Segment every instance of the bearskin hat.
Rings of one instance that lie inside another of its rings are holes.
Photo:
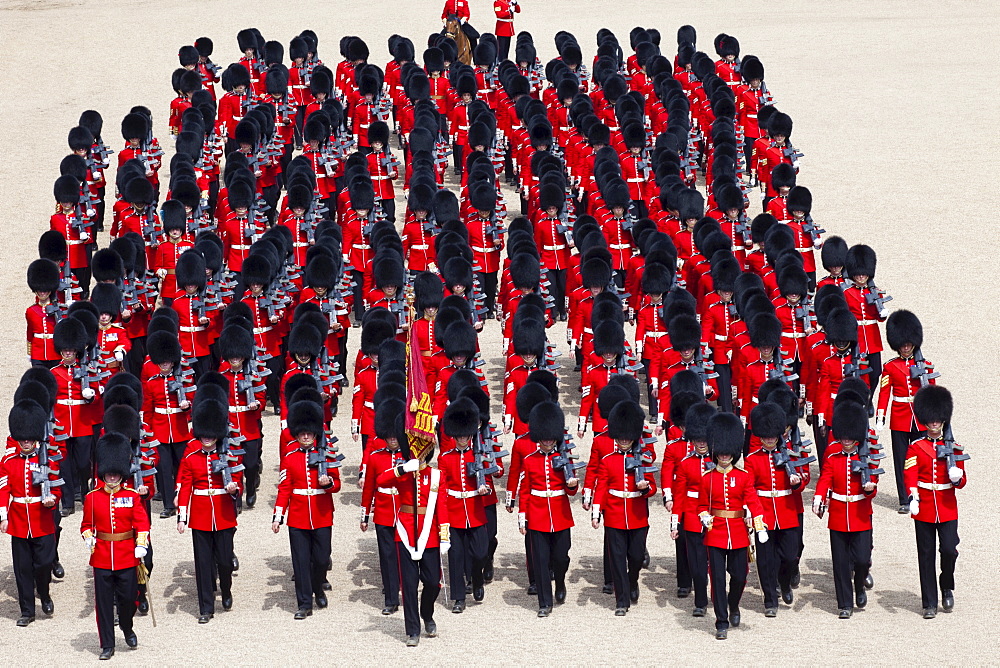
[[[787,114],[780,112],[775,112],[771,117],[767,123],[767,129],[771,137],[781,135],[789,139],[791,135],[793,124],[791,117]]]
[[[715,190],[714,194],[718,209],[724,212],[730,209],[744,210],[745,205],[743,194],[739,187],[732,183],[724,183]]]
[[[193,249],[189,249],[181,254],[177,261],[175,271],[176,281],[178,288],[183,289],[187,286],[191,285],[196,286],[200,290],[204,288],[207,282],[206,271],[206,265],[204,257],[201,253]]]
[[[13,404],[8,416],[9,436],[16,441],[43,441],[47,432],[46,428],[49,418],[48,411],[32,399],[21,399]]]
[[[700,192],[691,188],[680,191],[676,196],[678,212],[678,218],[681,222],[692,219],[701,219],[704,215],[704,198]]]
[[[678,352],[686,350],[697,350],[701,339],[701,327],[695,317],[687,314],[679,314],[671,319],[668,324],[668,335],[672,348]]]
[[[442,421],[442,427],[445,435],[452,437],[472,436],[476,434],[480,425],[480,416],[479,409],[473,400],[466,397],[462,397],[449,404],[445,411]]]
[[[862,244],[858,244],[849,248],[846,254],[844,267],[845,267],[845,276],[852,277],[863,275],[874,278],[876,272],[877,260],[876,252],[869,246]]]
[[[192,410],[192,435],[196,438],[221,440],[227,437],[230,431],[228,406],[221,401],[205,398],[196,402]]]
[[[31,292],[47,292],[52,293],[58,290],[60,282],[60,268],[56,263],[48,259],[38,259],[29,264],[27,271],[27,283]]]
[[[846,241],[842,238],[838,236],[830,236],[824,242],[821,251],[821,259],[823,267],[829,272],[835,267],[843,268],[846,264],[848,249]]]
[[[598,323],[594,329],[594,352],[598,355],[612,354],[619,355],[624,352],[625,335],[621,324],[614,321],[606,321]]]
[[[405,283],[404,270],[402,259],[398,254],[389,252],[382,252],[376,259],[372,261],[372,275],[375,286],[380,289],[390,286],[402,287]]]
[[[127,436],[119,433],[109,432],[100,437],[96,446],[97,474],[100,479],[110,475],[118,475],[123,481],[131,474],[131,465],[132,451],[131,444]]]
[[[402,431],[402,424],[406,410],[405,401],[398,399],[389,398],[378,402],[375,406],[374,428],[376,436],[384,440],[391,438],[398,438]]]
[[[363,354],[370,356],[374,356],[378,354],[381,343],[385,340],[395,336],[395,326],[382,319],[370,319],[363,324],[360,347]]]
[[[450,323],[441,336],[442,346],[449,359],[460,355],[470,359],[477,351],[477,334],[472,325],[464,321]]]
[[[774,167],[771,173],[772,187],[777,190],[783,187],[794,189],[796,185],[796,173],[794,168],[788,163],[780,163]],[[788,203],[792,204],[791,193],[789,193],[789,198]],[[798,209],[804,210],[808,213],[809,209]],[[809,198],[811,203],[811,194]]]
[[[157,365],[169,362],[177,365],[181,360],[181,348],[177,337],[167,332],[157,332],[148,336],[147,341],[147,352],[151,361]]]
[[[784,433],[786,426],[786,417],[782,408],[774,403],[767,402],[759,404],[752,409],[750,419],[752,434],[760,438],[774,438],[779,437]]]
[[[708,438],[709,426],[714,416],[718,414],[718,410],[703,400],[700,400],[689,407],[684,417],[685,438],[690,442],[707,442]]]
[[[443,289],[443,284],[440,277],[432,272],[425,271],[420,273],[414,278],[413,285],[415,300],[415,307],[418,313],[430,308],[438,308],[444,298]]]
[[[546,401],[534,406],[531,410],[528,421],[529,427],[529,438],[534,442],[547,441],[559,441],[563,438],[565,430],[565,414],[562,408],[555,401]]]
[[[546,339],[543,322],[533,318],[528,318],[519,321],[518,326],[514,329],[512,337],[512,347],[515,354],[520,355],[534,355],[539,358],[544,357],[546,346]]]
[[[846,401],[835,406],[831,426],[835,438],[840,441],[847,440],[861,442],[865,440],[868,434],[869,426],[868,412],[864,405],[850,401]]]
[[[652,263],[645,266],[642,276],[642,291],[646,294],[666,294],[670,289],[673,282],[673,272],[667,267],[658,263]]]
[[[106,405],[103,417],[103,425],[105,432],[115,432],[124,436],[134,443],[139,441],[141,434],[141,419],[136,409],[127,404],[117,404],[110,406]],[[132,392],[123,387],[127,391]]]
[[[581,267],[581,282],[584,288],[605,288],[610,284],[611,278],[611,270],[609,265],[605,262],[597,258],[586,260]]]
[[[289,354],[293,356],[300,355],[315,359],[320,355],[325,339],[324,333],[320,331],[308,321],[300,321],[295,323],[289,335],[287,347]]]
[[[637,441],[642,437],[645,417],[644,411],[638,403],[631,401],[623,401],[618,403],[610,410],[607,420],[607,432],[609,437],[615,440],[624,440]]]
[[[120,314],[122,303],[122,294],[120,289],[113,283],[100,283],[95,285],[91,292],[90,301],[97,309],[101,313],[109,313],[116,317]]]
[[[857,343],[858,339],[857,327],[858,327],[857,319],[846,306],[837,306],[827,314],[826,321],[824,328],[827,342],[833,344],[839,342]]]
[[[808,215],[811,211],[812,201],[812,195],[808,188],[801,186],[795,186],[790,191],[787,198],[786,207],[789,212],[797,211],[801,211]]]
[[[707,440],[713,459],[717,459],[720,455],[730,455],[734,464],[741,456],[743,449],[745,431],[741,421],[737,416],[731,413],[718,412],[714,414],[708,422],[707,433]]]
[[[951,421],[953,410],[953,400],[950,391],[939,385],[927,385],[918,390],[914,399],[914,411],[917,421],[925,425],[936,422],[947,423]]]
[[[808,277],[805,271],[799,267],[795,266],[790,266],[778,273],[778,283],[780,294],[786,297],[789,295],[801,295],[803,298],[808,295]]]
[[[620,402],[631,402],[633,398],[628,389],[620,385],[614,384],[607,384],[599,393],[597,399],[597,404],[598,412],[603,419],[607,420],[613,408]]]
[[[311,401],[299,401],[289,405],[287,423],[289,432],[296,438],[303,433],[313,433],[318,439],[324,432],[324,413],[322,405]]]
[[[56,325],[53,336],[55,350],[60,353],[64,350],[74,350],[81,354],[87,347],[88,336],[87,331],[83,323],[79,319],[67,317],[59,321]]]
[[[546,387],[540,383],[536,382],[526,382],[518,391],[515,401],[515,406],[519,419],[525,423],[529,422],[531,410],[542,403],[552,401],[554,398]]]
[[[903,345],[909,343],[917,349],[921,348],[923,336],[922,325],[918,317],[909,310],[898,310],[889,315],[886,325],[887,342],[892,349],[898,352]]]

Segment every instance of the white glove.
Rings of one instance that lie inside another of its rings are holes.
[[[885,415],[875,418],[874,426],[876,430],[881,431],[885,429],[886,425],[886,420]]]
[[[883,309],[879,311],[879,318],[882,319],[886,319],[888,316],[888,311],[884,309]]]
[[[409,472],[413,472],[418,470],[420,462],[416,459],[411,459],[402,464],[401,469],[404,473]]]
[[[917,497],[912,497],[909,506],[909,511],[912,516],[915,516],[919,514],[919,501]]]
[[[89,240],[90,236],[89,233],[85,232],[81,232],[79,236],[81,241],[85,241]]]
[[[450,542],[446,541],[442,541],[440,544],[440,555],[446,555],[450,548]]]
[[[123,350],[117,348],[114,352],[114,356],[117,361],[120,362],[124,361],[125,354]]]
[[[707,528],[711,527],[714,518],[710,515],[705,515],[701,517],[701,522],[703,526]]]
[[[767,530],[763,529],[757,532],[757,539],[759,543],[763,544],[767,542],[769,538]]]
[[[817,495],[814,498],[812,506],[814,513],[818,514],[822,506],[822,497]]]
[[[90,551],[94,551],[96,544],[96,538],[92,535],[84,538],[85,543]]]
[[[948,474],[950,479],[953,484],[960,482],[965,472],[960,468],[956,466],[953,466],[949,468]]]
[[[95,392],[91,387],[81,389],[81,396],[86,400],[92,400],[95,396]]]
[[[148,551],[148,548],[144,546],[136,546],[134,550],[134,554],[137,559],[143,559],[146,555]]]

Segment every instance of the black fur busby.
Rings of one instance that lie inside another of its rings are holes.
[[[707,442],[708,438],[709,426],[712,420],[718,413],[717,409],[713,407],[705,401],[699,401],[688,408],[684,421],[685,433],[685,438],[690,442]]]
[[[442,427],[445,434],[451,437],[474,436],[480,427],[480,414],[477,405],[469,398],[461,397],[447,406],[442,421]]]
[[[384,320],[378,319],[371,319],[364,323],[362,330],[360,347],[363,354],[373,356],[378,354],[381,343],[385,340],[395,336],[395,327]]]
[[[38,259],[29,264],[27,271],[27,283],[31,292],[46,292],[53,293],[58,289],[60,281],[60,268],[56,263],[48,259]]]
[[[538,289],[541,275],[541,270],[539,260],[531,255],[522,254],[513,258],[510,263],[510,274],[512,282],[515,288],[526,288],[533,291]]]
[[[521,421],[527,423],[529,420],[531,411],[534,407],[546,402],[552,401],[554,398],[546,387],[540,383],[536,382],[526,382],[519,390],[515,399],[515,407],[518,416]]]
[[[29,399],[22,399],[15,402],[8,415],[9,436],[16,441],[42,441],[45,437],[47,424],[49,417],[48,411],[36,402]]]
[[[946,423],[950,422],[953,411],[953,401],[951,393],[941,385],[928,385],[919,389],[914,399],[914,412],[918,421],[924,425],[936,422]]]
[[[672,348],[678,352],[686,350],[697,350],[701,339],[701,327],[694,315],[680,314],[671,319],[668,325],[668,335]]]
[[[713,283],[713,288],[715,292],[735,292],[736,285],[736,281],[742,272],[738,262],[734,259],[727,258],[719,262],[713,263],[711,269],[711,276]]]
[[[832,344],[840,342],[854,343],[858,341],[858,334],[857,330],[858,326],[857,319],[846,306],[833,308],[827,315],[824,327],[827,342]]]
[[[782,162],[777,165],[772,169],[771,176],[771,185],[776,190],[785,187],[793,190],[796,185],[796,173],[794,168],[791,164]],[[791,193],[789,193],[789,205],[791,202]],[[808,211],[808,209],[798,209],[803,210]],[[810,196],[810,205],[811,203],[811,194]]]
[[[303,433],[311,433],[318,437],[322,435],[324,430],[324,413],[322,405],[311,401],[299,401],[289,405],[287,423],[289,432],[296,438]]]
[[[862,244],[858,244],[849,248],[846,254],[845,263],[845,276],[852,277],[863,275],[874,278],[876,272],[877,260],[876,252],[869,246]]]
[[[461,321],[449,324],[441,336],[442,346],[449,359],[458,356],[472,357],[476,353],[477,347],[477,334],[472,325],[467,322]]]
[[[774,438],[779,437],[784,433],[786,426],[786,418],[783,409],[775,403],[766,402],[756,405],[751,412],[750,421],[753,434],[760,438]]]
[[[821,251],[821,261],[824,268],[829,271],[836,267],[842,268],[846,266],[848,247],[846,241],[842,238],[838,236],[830,236],[824,242]]]
[[[720,412],[712,416],[708,422],[707,435],[707,441],[714,460],[723,455],[731,455],[733,463],[739,460],[743,450],[745,430],[742,423],[738,417],[731,413]],[[686,428],[690,429],[690,425]]]
[[[614,321],[605,321],[598,324],[594,329],[594,352],[598,355],[614,354],[619,355],[624,353],[625,334],[621,324]]]
[[[890,314],[886,323],[886,336],[889,347],[898,352],[903,345],[908,343],[919,349],[922,344],[923,336],[922,325],[918,317],[909,310],[899,310]]]
[[[79,353],[83,353],[87,346],[88,335],[84,324],[76,318],[67,317],[59,321],[56,325],[53,336],[54,340],[54,347],[58,353],[64,350],[75,350]]]
[[[230,435],[228,406],[220,401],[205,399],[196,403],[192,411],[192,435],[199,439],[203,438],[220,440]]]
[[[122,294],[120,289],[113,283],[99,283],[91,290],[90,300],[100,313],[109,313],[116,317],[120,314],[122,302]]]
[[[620,385],[608,384],[599,393],[597,399],[597,406],[599,415],[606,420],[608,419],[612,409],[620,402],[632,402],[632,397],[628,389]]]
[[[808,294],[808,277],[805,271],[799,267],[795,266],[790,266],[779,272],[777,281],[781,296],[796,295],[804,297]]]
[[[748,331],[751,345],[756,348],[779,348],[781,341],[782,326],[779,319],[772,313],[757,313],[748,323]]]
[[[848,440],[860,442],[865,440],[869,431],[868,412],[864,405],[849,401],[838,404],[835,408],[831,424],[834,437],[840,441]]]
[[[562,408],[555,401],[545,401],[532,408],[529,417],[529,438],[534,442],[547,441],[559,441],[563,438],[565,430],[565,414]]]
[[[306,356],[314,360],[320,355],[325,339],[324,333],[320,331],[308,321],[296,322],[289,335],[287,347],[289,354],[293,356]]]
[[[581,282],[584,288],[605,288],[609,285],[611,278],[611,267],[605,262],[597,258],[593,258],[584,262],[581,266]]]
[[[443,284],[440,278],[432,272],[425,271],[418,274],[414,279],[413,285],[415,300],[415,307],[418,313],[430,308],[438,308],[444,297],[443,292]]]
[[[199,290],[205,287],[207,281],[205,260],[203,255],[198,251],[191,249],[182,253],[176,262],[175,274],[177,286],[182,289],[190,285],[196,286]]]
[[[74,176],[66,174],[61,176],[54,182],[53,191],[54,198],[57,203],[78,203],[80,196],[80,181]]]
[[[546,338],[543,324],[540,320],[529,318],[520,321],[512,334],[512,347],[515,354],[520,355],[534,355],[540,358],[544,355],[546,346]]]
[[[110,432],[100,437],[96,445],[97,475],[102,479],[110,475],[117,475],[123,480],[129,477],[131,470],[132,447],[128,437],[122,433]]]
[[[181,348],[177,337],[167,332],[157,332],[147,337],[147,353],[151,361],[157,365],[169,362],[176,364],[180,362],[181,358]]]
[[[398,254],[387,252],[378,256],[372,263],[372,275],[375,286],[382,289],[388,286],[396,286],[397,289],[403,286],[405,282],[402,258]]]
[[[621,401],[610,410],[607,420],[607,432],[609,437],[615,440],[624,440],[637,441],[642,437],[644,424],[645,414],[642,408],[638,403],[631,401]]]
[[[241,272],[244,284],[247,286],[258,284],[266,286],[271,282],[274,270],[270,260],[263,253],[253,253],[244,260]]]
[[[801,211],[808,215],[811,211],[812,203],[812,195],[808,188],[801,186],[795,186],[790,191],[787,198],[786,208],[790,213],[796,211]]]

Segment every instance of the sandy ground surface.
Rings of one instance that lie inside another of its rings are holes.
[[[997,530],[987,495],[992,408],[998,404],[996,301],[988,298],[998,268],[993,231],[998,189],[990,167],[998,149],[996,90],[990,45],[996,46],[997,6],[988,3],[888,2],[806,3],[782,1],[673,3],[527,0],[515,26],[532,31],[543,61],[554,54],[551,37],[560,28],[573,31],[591,59],[596,29],[610,26],[627,48],[629,29],[637,24],[660,28],[669,54],[679,24],[696,25],[702,49],[711,53],[711,39],[722,30],[739,37],[744,52],[760,56],[779,107],[795,118],[794,142],[805,154],[799,182],[814,191],[814,218],[829,231],[879,251],[878,283],[896,297],[890,308],[912,308],[925,323],[925,350],[956,397],[955,434],[972,455],[969,484],[961,494],[962,516],[955,613],[922,621],[912,521],[896,514],[891,482],[883,483],[875,514],[874,586],[867,609],[848,621],[837,621],[826,525],[807,515],[801,585],[792,610],[784,605],[776,619],[765,619],[754,572],[744,598],[743,624],[725,644],[714,641],[712,618],[692,619],[692,599],[676,600],[667,514],[656,505],[650,535],[651,569],[641,575],[641,600],[623,620],[612,616],[613,600],[600,593],[601,532],[592,530],[577,503],[567,602],[547,620],[535,619],[536,601],[525,594],[522,545],[513,517],[501,513],[496,582],[488,587],[486,600],[459,616],[438,605],[440,637],[404,651],[402,613],[383,618],[374,534],[358,532],[357,449],[349,440],[347,410],[333,424],[347,452],[346,484],[337,501],[330,607],[302,623],[291,620],[295,606],[287,536],[271,534],[269,523],[278,466],[274,450],[278,419],[267,417],[265,473],[259,507],[242,515],[235,545],[242,564],[234,585],[235,609],[199,627],[190,537],[176,534],[173,521],[152,520],[157,559],[150,593],[160,626],[138,619],[139,650],[117,658],[145,664],[301,663],[321,657],[336,663],[372,664],[394,659],[425,663],[662,663],[747,662],[987,664],[1000,662],[996,646],[979,634],[996,623]],[[158,137],[168,146],[166,120],[176,48],[204,34],[216,40],[214,60],[224,66],[237,58],[235,32],[252,25],[284,43],[307,26],[320,35],[320,57],[333,64],[340,35],[365,36],[375,63],[385,64],[387,35],[404,33],[420,44],[438,25],[439,1],[285,4],[215,1],[156,3],[121,0],[11,0],[0,2],[0,35],[9,57],[0,111],[2,229],[0,410],[5,416],[16,380],[25,366],[22,311],[30,299],[23,276],[52,209],[51,186],[66,150],[65,134],[85,108],[96,108],[105,116],[105,139],[117,150],[119,121],[133,104],[152,108]],[[30,654],[36,663],[93,661],[98,651],[90,572],[82,542],[75,538],[79,513],[64,521],[66,580],[53,585],[56,616],[16,630],[16,593],[6,537],[0,543],[0,659],[9,664]],[[492,322],[481,337],[495,394],[501,375],[498,326]],[[472,0],[473,25],[491,31],[492,15],[487,0]],[[575,373],[563,383],[568,411],[578,407]],[[561,323],[550,332],[554,342],[565,342]]]

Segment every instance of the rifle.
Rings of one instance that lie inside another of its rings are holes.
[[[38,465],[37,470],[32,470],[32,484],[39,485],[41,490],[40,495],[43,501],[52,495],[51,488],[64,485],[64,481],[61,477],[54,480],[50,480],[51,469],[50,463],[49,445],[47,439],[38,444]]]
[[[317,468],[319,477],[328,475],[329,468],[340,468],[345,457],[340,453],[336,447],[330,447],[328,444],[325,429],[317,438],[316,449],[308,451],[307,461],[308,466]],[[335,436],[331,438],[331,444],[338,442]]]
[[[488,485],[488,477],[500,471],[495,461],[496,455],[491,447],[487,444],[487,440],[493,436],[488,424],[478,430],[473,439],[473,461],[466,463],[466,476],[475,476],[477,489]],[[490,431],[489,435],[484,435],[484,431]],[[501,456],[508,454],[503,452]]]
[[[136,492],[144,483],[144,479],[155,475],[157,472],[156,468],[151,466],[152,461],[143,456],[141,445],[136,445],[132,452],[130,474],[133,480],[133,488]],[[143,470],[142,465],[150,466],[150,468]]]
[[[142,214],[143,224],[142,232],[143,236],[147,238],[151,244],[157,243],[155,238],[163,235],[162,229],[157,229],[155,217],[155,207],[153,203],[149,203],[144,209]]]
[[[637,484],[645,479],[645,475],[649,473],[656,473],[660,468],[654,464],[653,456],[649,451],[642,449],[646,439],[641,438],[633,444],[626,457],[625,464],[626,471],[631,471]]]
[[[574,244],[572,229],[569,225],[560,223],[555,225],[556,232],[563,235],[565,239],[568,244]]]
[[[852,460],[851,465],[851,473],[859,473],[863,486],[868,484],[871,480],[871,475],[882,475],[886,472],[880,468],[871,469],[870,465],[886,456],[883,454],[872,454],[870,446],[870,438],[866,435],[864,441],[858,445],[857,460]]]
[[[860,359],[861,355],[858,351],[858,344],[855,342],[851,347],[849,353],[852,361],[844,365],[843,370],[844,377],[859,377],[872,372],[871,368],[861,369],[860,367]],[[859,360],[858,362],[853,361],[855,360]]]
[[[231,447],[230,438],[227,436],[217,442],[216,449],[217,459],[211,462],[211,474],[221,474],[224,488],[233,482],[233,474],[245,470],[243,463],[238,463],[233,467],[232,462],[239,462],[239,455],[245,454],[244,450]],[[241,500],[238,493],[232,497],[234,508],[238,514],[241,506]]]
[[[885,312],[885,303],[894,299],[884,291],[878,288],[874,283],[873,279],[869,278],[865,286],[868,292],[865,296],[866,302],[875,306],[878,311],[880,316]]]
[[[106,161],[109,156],[114,154],[115,151],[107,147],[102,140],[97,139],[91,149],[91,155],[94,156],[95,163],[99,166],[100,169],[106,169],[109,165]]]
[[[813,455],[807,458],[793,457],[796,453],[791,448],[787,446],[783,439],[779,439],[777,447],[771,454],[773,464],[776,469],[783,468],[788,476],[798,475],[797,469],[810,463],[817,460]]]
[[[245,359],[243,365],[242,370],[242,377],[237,379],[236,384],[236,391],[246,393],[247,406],[251,404],[256,400],[256,393],[265,391],[265,384],[256,384],[262,380],[257,374],[253,367],[257,366],[256,360],[250,359]]]
[[[696,372],[701,379],[703,384],[707,385],[709,379],[719,378],[719,373],[713,371],[709,372],[706,365],[711,364],[712,363],[705,360],[701,347],[699,346],[695,348],[693,363],[694,362]],[[712,367],[714,370],[714,365]]]
[[[786,142],[785,146],[782,150],[782,154],[784,158],[789,160],[793,166],[796,166],[799,159],[805,156],[804,154],[794,147],[786,138]]]
[[[802,299],[794,306],[794,316],[801,320],[805,329],[817,329],[817,320],[814,311],[813,305],[808,295],[804,295]]]
[[[176,393],[178,404],[183,403],[186,399],[187,393],[194,389],[185,385],[184,380],[188,377],[194,375],[194,370],[190,368],[183,369],[181,363],[176,363],[172,371],[171,377],[167,382],[167,391]]]
[[[909,367],[910,379],[918,379],[922,388],[930,384],[930,380],[939,377],[939,373],[928,369],[928,365],[919,348],[913,352],[913,365]]]
[[[814,222],[811,215],[807,214],[802,225],[802,231],[809,235],[814,245],[819,241],[821,235],[827,231],[818,227]]]
[[[965,461],[970,459],[970,455],[964,453],[962,446],[957,445],[953,436],[951,425],[949,422],[945,427],[942,440],[936,446],[936,457],[940,459],[944,459],[946,465],[949,470],[954,467],[958,461]]]
[[[577,461],[580,456],[572,453],[574,448],[571,437],[568,433],[564,433],[563,438],[556,443],[557,455],[552,461],[553,468],[561,470],[566,481],[577,477],[575,471],[586,467],[587,463]]]
[[[744,245],[751,240],[750,228],[747,224],[747,218],[744,211],[740,211],[737,218],[733,223],[733,229],[734,235],[739,235]]]

